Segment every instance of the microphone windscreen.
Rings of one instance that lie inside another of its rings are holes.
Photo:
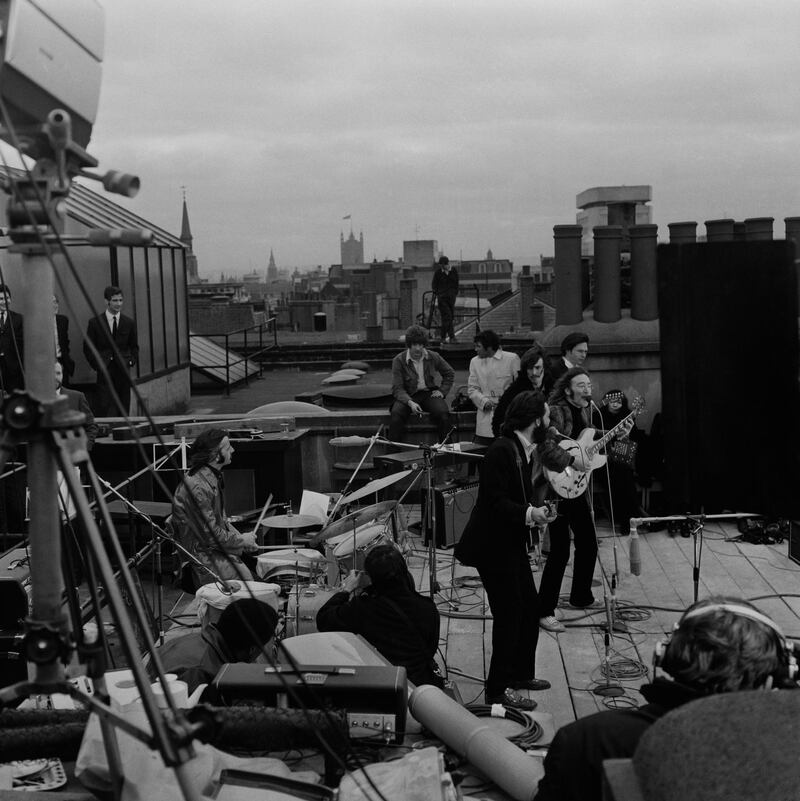
[[[336,447],[357,447],[369,445],[372,439],[366,437],[352,435],[354,436],[347,436],[335,437],[329,440],[329,444]]]
[[[630,573],[637,576],[641,574],[641,562],[639,546],[639,537],[638,532],[635,527],[632,527],[630,533],[629,551]]]

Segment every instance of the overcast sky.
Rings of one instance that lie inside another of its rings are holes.
[[[264,270],[272,247],[279,268],[339,262],[339,232],[364,231],[366,259],[399,258],[403,239],[433,239],[451,257],[480,258],[488,249],[520,266],[552,252],[552,225],[575,222],[575,195],[592,186],[618,184],[651,184],[653,216],[664,239],[669,221],[775,216],[775,235],[783,237],[783,218],[800,214],[800,1],[701,0],[660,2],[589,0],[414,0],[101,0],[106,12],[106,51],[100,109],[89,150],[104,168],[137,173],[143,184],[137,199],[121,202],[162,228],[180,233],[181,187],[186,187],[194,244],[202,275]]]

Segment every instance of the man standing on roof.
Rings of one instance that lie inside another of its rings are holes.
[[[454,316],[454,307],[459,287],[459,277],[457,271],[450,265],[448,257],[442,255],[438,261],[438,267],[434,273],[432,281],[432,290],[439,306],[440,317],[441,343],[456,342],[453,326]]]

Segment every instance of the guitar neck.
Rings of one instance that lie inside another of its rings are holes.
[[[603,448],[616,434],[625,424],[627,421],[635,416],[635,412],[631,412],[622,420],[598,440],[594,441],[586,450],[591,455]]]

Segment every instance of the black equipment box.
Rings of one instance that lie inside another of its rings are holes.
[[[434,510],[436,530],[436,547],[441,548],[453,547],[459,541],[476,503],[479,483],[477,481],[460,485],[445,485],[434,487]],[[427,494],[424,490],[420,492],[421,498],[423,526],[426,518]],[[430,527],[426,527],[423,533],[425,546],[428,544],[431,536]]]
[[[302,706],[313,709],[340,709],[346,712],[350,737],[384,735],[392,735],[398,743],[404,738],[407,702],[407,680],[405,668],[393,666],[316,666],[308,668],[300,667],[298,672],[285,668],[275,668],[263,664],[245,663],[229,663],[222,666],[211,684],[220,705],[249,703],[266,706],[296,708]]]

